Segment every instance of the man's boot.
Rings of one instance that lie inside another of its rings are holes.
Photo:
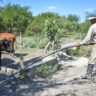
[[[92,64],[88,64],[87,68],[87,72],[86,73],[82,78],[83,79],[89,79],[91,76],[93,71],[94,65]]]

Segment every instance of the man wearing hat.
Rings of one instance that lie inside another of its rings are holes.
[[[90,20],[91,24],[91,25],[86,36],[85,37],[80,43],[80,44],[84,44],[92,42],[92,43],[96,43],[96,16],[92,16],[94,15],[91,16],[87,19]],[[94,65],[96,62],[96,46],[95,44],[92,50],[91,55],[92,56],[90,56],[87,68],[86,73],[82,78],[85,79],[89,79],[91,76],[93,71]]]

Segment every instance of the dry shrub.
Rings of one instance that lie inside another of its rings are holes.
[[[94,46],[82,46],[75,49],[76,50],[70,49],[66,49],[65,51],[68,55],[75,56],[84,56],[89,57],[91,53],[92,47]]]

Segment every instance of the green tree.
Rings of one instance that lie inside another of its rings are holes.
[[[2,23],[4,27],[4,31],[8,31],[13,32],[14,31],[19,32],[22,28],[23,33],[24,32],[29,23],[30,20],[31,22],[32,18],[32,14],[29,10],[28,11],[29,7],[22,7],[19,5],[14,5],[8,4],[3,7],[2,8],[1,12],[0,12],[2,20]],[[16,34],[18,34],[17,32]]]
[[[77,23],[79,22],[79,17],[76,15],[69,14],[67,17],[68,21],[74,22]]]
[[[0,31],[3,31],[4,29],[2,16],[2,7],[0,7]]]
[[[41,34],[43,31],[45,26],[44,25],[45,21],[49,18],[60,18],[60,16],[58,14],[49,12],[44,12],[46,13],[42,13],[37,16],[34,17],[33,22],[30,23],[26,30],[27,34],[27,35],[31,36],[29,35],[37,34]]]
[[[45,32],[47,36],[47,37],[50,41],[54,40],[56,35],[58,31],[58,27],[56,23],[56,20],[51,18],[50,18],[46,20],[45,25]]]
[[[86,17],[86,21],[88,17],[93,16],[93,17],[96,16],[96,10],[89,10],[91,11],[86,11],[85,13]]]

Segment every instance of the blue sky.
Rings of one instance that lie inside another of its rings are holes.
[[[85,11],[87,10],[91,10],[96,9],[96,0],[3,0],[0,2],[0,6],[2,6],[9,3],[10,2],[12,4],[20,4],[22,6],[30,6],[30,10],[32,11],[33,15],[37,15],[43,12],[53,12],[58,13],[58,14],[67,16],[69,14],[74,14],[78,15],[81,19],[81,22],[85,20]]]

